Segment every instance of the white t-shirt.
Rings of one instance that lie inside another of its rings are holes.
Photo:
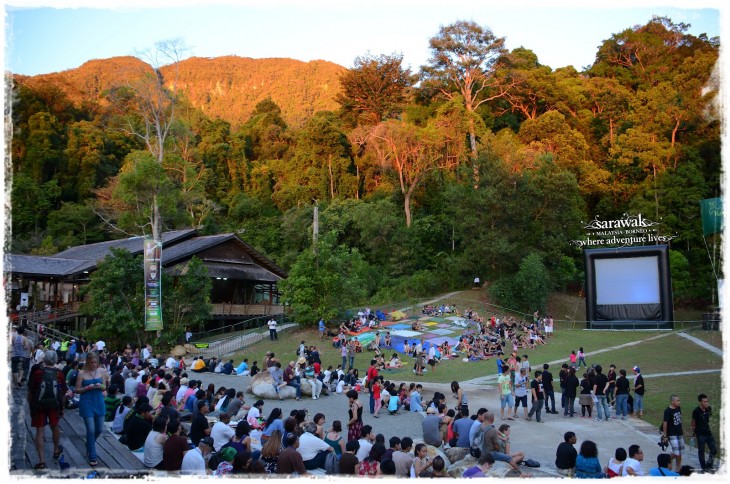
[[[371,443],[365,439],[361,438],[359,441],[360,447],[356,454],[357,458],[361,462],[368,456],[371,449],[374,443]]]
[[[182,463],[181,470],[181,474],[186,475],[206,475],[206,462],[201,452],[197,447],[185,453]]]
[[[268,321],[268,327],[270,330],[275,329],[276,329],[277,323],[276,321],[272,319],[273,320]]]
[[[258,424],[258,419],[261,415],[259,410],[257,407],[253,406],[249,409],[247,416],[247,422],[248,422],[250,426],[257,426]]]
[[[336,393],[341,394],[344,390],[345,383],[344,379],[338,381],[336,389]]]
[[[623,470],[621,476],[625,476],[629,475],[626,470],[630,467],[634,470],[635,475],[639,476],[643,476],[644,474],[642,469],[641,464],[638,460],[628,457],[625,461]]]
[[[622,475],[623,469],[625,462],[617,462],[614,458],[610,458],[608,463],[607,468],[619,475]]]
[[[303,461],[307,461],[315,458],[318,452],[326,450],[330,447],[328,444],[321,439],[308,432],[304,432],[300,437],[299,442],[299,446],[296,450],[301,456]]]
[[[234,430],[226,424],[222,422],[216,422],[213,426],[211,430],[210,436],[214,439],[214,447],[217,452],[221,447],[230,441],[235,434]]]
[[[528,376],[523,376],[519,374],[515,375],[514,393],[515,397],[522,397],[527,395],[527,387],[529,380]]]

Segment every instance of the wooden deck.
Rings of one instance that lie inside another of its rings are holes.
[[[54,461],[52,439],[50,427],[45,427],[45,463],[49,469],[41,471],[34,470],[34,466],[40,461],[35,445],[35,428],[31,427],[30,412],[27,403],[27,390],[24,386],[21,390],[13,389],[10,401],[11,444],[9,468],[10,475],[15,477],[22,476],[71,477],[83,478],[93,471],[98,472],[98,477],[121,478],[156,475],[156,471],[149,469],[107,430],[100,435],[96,445],[99,465],[93,468],[88,465],[85,444],[85,426],[79,414],[78,409],[66,410],[60,424],[61,433],[60,444],[63,448],[64,461],[70,465],[69,469],[61,471],[58,461]]]

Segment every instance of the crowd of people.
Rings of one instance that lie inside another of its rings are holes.
[[[446,476],[442,462],[427,459],[421,443],[414,447],[412,437],[392,437],[386,449],[383,435],[374,435],[370,426],[363,424],[361,395],[368,394],[370,414],[379,419],[380,413],[423,412],[423,441],[440,448],[465,447],[479,462],[464,477],[483,476],[496,461],[506,462],[515,474],[525,475],[526,453],[512,449],[509,423],[495,427],[495,414],[483,408],[470,415],[467,395],[456,380],[451,385],[454,407],[449,409],[444,395],[436,391],[432,399],[424,401],[422,384],[389,382],[378,371],[405,365],[396,350],[388,360],[380,348],[391,348],[390,333],[376,335],[375,355],[362,378],[354,364],[357,338],[347,338],[344,327],[332,343],[341,351],[342,365],[323,368],[318,347],[301,342],[297,360],[284,365],[269,351],[260,369],[256,360],[249,366],[247,357],[236,367],[233,360],[195,357],[189,368],[182,357],[156,355],[150,345],[127,345],[122,351],[108,351],[103,341],[40,341],[35,349],[21,327],[11,335],[13,383],[19,389],[28,376],[28,397],[40,460],[36,468],[44,469],[43,435],[46,424],[52,428],[54,458],[61,454],[58,423],[64,411],[77,408],[86,428],[86,453],[90,467],[99,465],[95,442],[107,423],[131,451],[141,452],[146,467],[187,474],[307,474],[316,468],[347,475]],[[563,417],[576,416],[576,398],[583,417],[604,421],[633,414],[643,416],[644,381],[639,366],[632,367],[633,385],[629,382],[626,371],[611,364],[606,375],[600,365],[587,366],[585,349],[573,350],[555,379],[548,364],[533,372],[527,354],[518,355],[516,351],[549,341],[553,318],[537,318],[529,324],[509,318],[483,320],[469,308],[466,313],[477,320],[477,332],[465,332],[457,346],[432,346],[427,362],[458,352],[496,358],[501,420],[516,420],[521,405],[525,421],[543,422],[543,413],[558,414],[554,386],[559,383]],[[286,418],[277,406],[265,417],[263,400],[247,405],[242,391],[202,384],[195,374],[207,372],[254,376],[262,370],[271,373],[277,393],[284,386],[293,386],[300,400],[302,381],[308,381],[315,400],[326,394],[344,394],[347,398],[348,421],[335,420],[328,426],[326,416],[318,412],[311,420],[305,411],[295,410]],[[616,450],[615,457],[603,466],[597,463],[596,443],[584,440],[579,453],[573,447],[576,435],[569,431],[557,450],[556,466],[560,474],[581,478],[611,475],[641,475],[634,462],[644,459],[638,444]],[[649,475],[687,472],[682,465],[683,437],[679,399],[673,395],[662,426],[662,441],[670,450]],[[717,449],[708,425],[711,409],[704,394],[691,418],[703,470],[712,470]],[[57,383],[56,403],[42,406],[38,394],[45,379],[53,377]],[[425,368],[426,354],[420,340],[412,346],[406,341],[405,354],[416,359],[414,371]],[[512,341],[512,352],[505,358],[506,341]],[[704,447],[710,450],[710,459],[705,462]],[[577,376],[583,366],[582,380]]]

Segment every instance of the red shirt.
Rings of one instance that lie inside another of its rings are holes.
[[[321,367],[320,363],[315,362],[313,365],[314,370],[315,374],[319,374],[321,371]]]

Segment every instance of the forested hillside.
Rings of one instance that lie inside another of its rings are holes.
[[[502,303],[526,312],[544,304],[546,292],[582,285],[581,251],[569,243],[580,235],[582,223],[597,215],[609,219],[639,212],[663,223],[665,232],[678,235],[670,244],[675,303],[708,305],[715,280],[702,237],[699,200],[720,195],[720,117],[717,97],[719,40],[689,35],[685,25],[659,18],[615,34],[600,45],[594,63],[582,73],[572,68],[550,70],[528,49],[505,50],[503,39],[472,21],[443,26],[429,41],[431,59],[415,73],[405,68],[398,54],[362,55],[350,71],[325,61],[305,63],[285,59],[193,58],[155,70],[134,57],[89,62],[73,71],[13,80],[12,233],[9,250],[18,253],[53,253],[70,245],[148,232],[153,200],[159,204],[165,230],[194,226],[208,233],[234,231],[291,273],[282,289],[304,318],[364,301],[464,287],[477,275],[490,284]],[[319,245],[312,251],[313,206],[319,205]],[[164,115],[165,137],[157,137],[151,112]]]

